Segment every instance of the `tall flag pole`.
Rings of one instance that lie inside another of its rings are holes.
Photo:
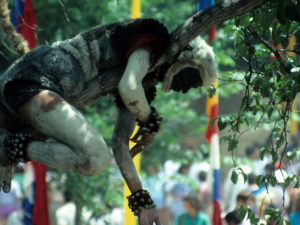
[[[294,137],[298,132],[298,124],[296,120],[292,117],[291,116],[290,129],[291,133]],[[289,41],[288,48],[289,50],[293,50],[295,46],[295,39],[296,39],[294,35],[290,35],[289,37]],[[295,112],[297,111],[297,103],[296,105],[297,99],[297,95],[293,102],[292,107],[292,111]],[[287,54],[289,56],[295,57],[295,53],[293,52],[288,51]]]
[[[212,212],[212,225],[223,225],[223,221],[221,217],[221,206],[220,202],[221,198],[220,193],[220,155],[219,142],[217,122],[215,119],[213,126],[211,126],[211,119],[218,117],[218,79],[217,81],[213,84],[216,89],[215,95],[211,98],[207,95],[207,101],[206,112],[208,116],[207,128],[205,134],[205,138],[210,145],[210,168],[212,177],[211,182],[212,182],[211,189],[212,198],[213,202],[212,207],[213,205]],[[202,10],[214,5],[214,0],[198,0],[198,10]],[[208,33],[209,39],[208,37],[208,42],[213,46],[216,39],[216,34],[217,28],[212,26]]]
[[[128,206],[128,201],[127,196],[131,195],[131,193],[125,181],[124,183],[124,193],[123,197],[124,219],[124,225],[135,225],[137,224],[137,220],[130,208]],[[142,17],[141,16],[141,5],[140,0],[132,0],[131,5],[131,18],[133,19]],[[140,168],[141,154],[139,154],[134,157],[133,161],[137,171],[139,175],[140,172]],[[130,141],[129,144],[129,148],[132,149],[132,148],[135,144],[134,143]],[[132,135],[133,135],[138,131],[138,127],[136,127]]]
[[[45,166],[37,162],[32,161],[25,165],[25,179],[24,183],[25,201],[25,218],[24,225],[50,225],[50,220],[48,204],[48,196],[47,191],[46,176],[47,170]],[[29,49],[32,49],[36,47],[36,39],[35,28],[37,21],[35,14],[34,8],[31,0],[14,0],[14,3],[11,16],[12,23],[14,24],[17,30],[23,37],[27,41]]]

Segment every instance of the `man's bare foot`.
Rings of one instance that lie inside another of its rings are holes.
[[[6,193],[8,193],[10,191],[11,187],[11,182],[13,171],[13,166],[11,165],[5,167],[1,165],[0,166],[0,191],[2,191],[2,190]]]
[[[11,186],[11,182],[13,171],[12,173],[13,167],[13,165],[12,164],[7,157],[6,152],[7,151],[5,148],[4,143],[5,137],[6,137],[8,133],[3,129],[0,129],[0,193],[2,190],[6,193],[10,191]]]

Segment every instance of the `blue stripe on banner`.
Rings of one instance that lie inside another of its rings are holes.
[[[214,177],[213,184],[213,199],[216,200],[220,200],[220,171],[218,169],[214,169],[213,174],[213,179]]]
[[[14,2],[11,14],[11,19],[12,23],[16,28],[18,21],[18,17],[22,15],[23,15],[24,11],[24,4],[23,0],[14,0]]]
[[[209,7],[214,5],[214,0],[198,0],[198,10],[202,10],[208,8],[209,8]]]

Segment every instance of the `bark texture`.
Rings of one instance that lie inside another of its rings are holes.
[[[171,65],[180,51],[191,41],[200,35],[208,31],[212,27],[222,23],[227,20],[243,14],[258,7],[271,0],[224,0],[224,1],[209,8],[198,12],[191,16],[182,24],[178,26],[175,30],[170,33],[171,42],[169,47],[153,68],[148,72],[154,72],[164,65],[167,64]],[[100,96],[115,92],[122,73],[117,70],[115,71],[111,71],[109,75],[98,77],[90,81],[85,88],[87,91],[79,96],[74,96],[70,103],[77,107],[87,105]],[[24,40],[18,36],[18,34],[11,29],[13,25],[9,25],[7,5],[5,0],[0,0],[0,26],[7,35],[8,37],[11,35],[10,39],[15,40],[11,44],[14,49],[21,54],[27,51],[26,46],[21,48],[20,46],[24,46]],[[153,83],[148,83],[146,78],[142,85],[153,85]]]
[[[209,8],[196,13],[190,17],[182,24],[178,26],[175,30],[170,33],[171,38],[171,42],[169,47],[150,72],[154,72],[166,63],[172,64],[178,54],[187,44],[198,36],[208,31],[212,27],[222,23],[229,19],[231,19],[248,12],[271,0],[226,0],[223,2],[215,5]],[[88,99],[95,99],[100,96],[105,95],[111,92],[114,92],[120,79],[121,73],[112,73],[108,76],[103,76],[101,81],[97,78],[89,82],[86,89],[88,90],[83,95],[74,97],[77,103],[76,106],[79,107],[88,104]],[[148,86],[154,85],[151,83],[147,83],[147,79],[143,82],[144,86],[150,85]]]

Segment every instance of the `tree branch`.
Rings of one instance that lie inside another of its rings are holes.
[[[223,2],[215,5],[204,10],[199,11],[189,18],[182,24],[177,27],[171,34],[171,43],[169,48],[166,52],[160,59],[155,68],[165,62],[171,62],[174,60],[174,56],[182,50],[187,44],[198,36],[208,31],[212,27],[222,23],[228,20],[248,12],[262,5],[271,0],[224,0]]]
[[[222,23],[227,20],[235,17],[250,11],[257,7],[259,7],[270,0],[225,0],[224,3],[217,4],[207,9],[200,11],[189,18],[182,24],[175,29],[171,34],[171,41],[170,46],[155,66],[150,72],[157,70],[162,65],[166,63],[172,64],[176,55],[191,41],[199,35],[208,31],[212,27]],[[121,75],[119,74],[112,73],[108,76],[103,76],[110,79],[100,80],[97,78],[89,82],[86,89],[88,91],[79,96],[74,96],[70,103],[75,102],[77,107],[82,106],[88,103],[87,99],[95,99],[100,96],[113,91],[117,85]],[[152,85],[147,83],[145,81],[145,85]]]
[[[174,60],[176,55],[191,41],[201,34],[205,33],[212,27],[222,23],[227,20],[243,14],[252,10],[271,0],[226,0],[221,3],[215,5],[207,9],[198,12],[189,18],[182,24],[177,27],[170,35],[171,41],[170,46],[150,72],[154,71],[164,64],[167,63],[171,64]],[[74,97],[71,102],[77,102],[76,106],[82,106],[88,104],[88,99],[95,99],[100,96],[116,91],[115,88],[116,88],[121,75],[120,71],[112,71],[110,76],[103,76],[108,78],[104,78],[100,81],[98,77],[89,82],[86,88],[87,91],[82,95]],[[23,38],[15,30],[12,24],[10,23],[6,0],[0,0],[0,26],[7,35],[12,47],[20,54],[26,53],[28,48]]]
[[[274,54],[278,61],[287,73],[290,73],[290,69],[286,64],[280,54],[278,50],[267,41],[262,38],[250,25],[248,28],[247,28],[254,37],[258,40],[267,48]]]

